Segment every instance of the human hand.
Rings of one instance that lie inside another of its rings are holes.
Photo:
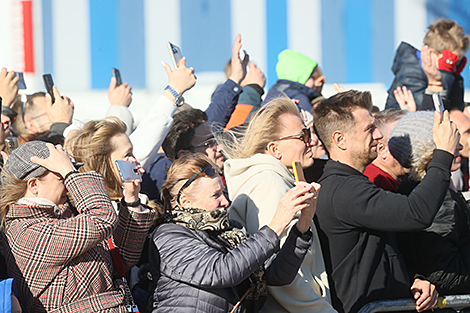
[[[19,80],[19,77],[15,77],[15,72],[13,71],[7,72],[7,68],[3,68],[0,72],[0,96],[3,100],[2,105],[12,108],[15,99],[18,93],[18,89],[17,84]]]
[[[139,197],[139,193],[141,189],[141,180],[137,179],[130,182],[124,182],[123,184],[124,190],[123,190],[125,202],[132,202],[137,201]],[[141,164],[134,158],[136,157],[126,157],[123,161],[128,161],[132,163],[136,163],[136,168],[140,173],[144,173],[145,171],[141,166]]]
[[[321,185],[317,183],[313,182],[310,184],[313,189],[313,197],[308,200],[309,206],[308,206],[301,210],[301,214],[298,221],[297,226],[298,230],[303,233],[307,231],[309,228],[311,224],[313,218],[316,211],[316,206],[319,190],[320,192]],[[295,185],[301,184],[305,184],[303,182],[299,182]]]
[[[52,103],[52,99],[50,95],[46,92],[46,112],[49,118],[52,123],[56,123],[61,122],[70,124],[72,121],[74,109],[74,105],[73,101],[69,98],[65,96],[61,96],[56,86],[54,84],[53,90],[55,101],[56,102]]]
[[[421,312],[432,309],[437,303],[438,297],[439,295],[434,285],[427,281],[421,280],[416,278],[411,288],[411,292],[413,296],[416,301],[416,311]]]
[[[441,149],[453,154],[454,154],[459,144],[460,134],[455,124],[450,121],[449,111],[445,110],[442,115],[442,122],[441,119],[441,115],[439,111],[434,112],[433,138],[433,140],[437,149]]]
[[[343,86],[341,86],[336,83],[334,83],[333,86],[336,92],[339,93],[345,92],[345,90]]]
[[[311,199],[315,196],[313,186],[307,183],[303,182],[299,182],[296,186],[292,188],[280,199],[278,207],[274,216],[272,220],[268,226],[279,236],[281,235],[287,225],[291,222],[294,217],[296,213],[312,205]],[[303,231],[304,232],[309,228],[307,227]],[[298,226],[299,231],[303,232],[302,231]],[[310,212],[308,209],[306,212]]]
[[[49,157],[45,159],[40,158],[36,156],[31,157],[31,162],[38,164],[50,171],[60,174],[63,178],[64,176],[71,171],[75,170],[71,160],[68,154],[61,145],[54,145],[50,143],[46,143],[47,148],[49,149],[50,153]]]
[[[409,91],[406,86],[401,87],[399,85],[394,91],[394,95],[399,105],[401,110],[406,110],[410,112],[415,112],[416,110],[416,104],[412,93],[410,89]]]
[[[112,77],[111,80],[108,90],[108,98],[111,105],[116,105],[129,107],[132,101],[132,89],[128,84],[127,82],[117,86],[117,82],[115,77]]]
[[[442,74],[438,68],[438,58],[434,51],[426,45],[421,48],[421,59],[424,73],[425,73],[428,79],[428,87],[430,90],[441,91],[442,89]],[[439,90],[435,90],[436,88],[441,89]]]
[[[167,63],[163,62],[162,63],[167,73],[168,77],[168,83],[177,93],[181,95],[188,90],[190,90],[196,83],[196,78],[194,74],[194,70],[192,67],[188,68],[185,66],[186,58],[184,57],[177,63],[177,68],[173,71]],[[164,91],[168,93],[170,100],[174,99],[168,91]]]
[[[248,65],[249,70],[248,70],[244,79],[243,80],[239,85],[243,86],[251,84],[256,84],[263,88],[265,87],[266,79],[265,75],[260,68],[257,67],[254,62],[250,62]]]
[[[243,80],[247,74],[247,66],[249,62],[249,55],[246,53],[243,60],[240,59],[239,54],[242,46],[241,41],[241,35],[237,34],[235,41],[232,48],[232,52],[231,67],[232,71],[229,77],[229,79],[233,80],[235,83],[240,84]]]

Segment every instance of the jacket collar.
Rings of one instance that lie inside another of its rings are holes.
[[[364,177],[367,179],[367,177],[363,175],[363,173],[348,165],[340,162],[332,160],[328,160],[324,168],[323,174],[319,180],[320,182],[330,176],[336,175],[337,176],[347,176],[356,175]]]

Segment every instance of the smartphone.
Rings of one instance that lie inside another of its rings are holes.
[[[442,115],[445,109],[443,103],[442,99],[439,93],[434,93],[432,96],[435,108],[435,110],[440,112],[441,116],[441,123],[442,121]]]
[[[139,170],[137,168],[137,163],[133,163],[129,161],[120,160],[116,160],[115,162],[119,172],[122,182],[129,182],[137,179],[141,180],[141,174]]]
[[[24,77],[22,72],[15,72],[15,77],[18,76],[19,78],[19,82],[18,80],[17,85],[18,89],[25,89],[27,88],[25,82]]]
[[[301,181],[305,182],[306,181],[304,175],[303,168],[300,162],[293,161],[292,164],[295,180],[297,182]]]
[[[176,70],[177,66],[178,63],[183,57],[181,50],[179,47],[170,42],[168,42],[167,45],[169,50],[170,56],[173,62],[175,68]]]
[[[53,89],[54,83],[51,74],[45,74],[41,77],[43,77],[44,84],[46,88],[47,94],[48,92],[52,99],[52,103],[53,103],[55,102],[55,98],[53,93]]]
[[[112,68],[112,72],[114,77],[115,77],[116,81],[116,87],[122,84],[122,82],[121,75],[119,70],[115,68]]]

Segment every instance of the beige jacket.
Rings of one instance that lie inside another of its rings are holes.
[[[270,155],[262,154],[257,154],[247,159],[231,159],[225,162],[224,169],[229,194],[232,204],[229,210],[229,215],[231,219],[237,220],[242,223],[250,234],[255,233],[261,227],[270,223],[276,211],[280,199],[288,190],[294,186],[294,177],[282,163]],[[311,226],[313,234],[313,245],[309,250],[295,279],[291,284],[280,287],[268,287],[269,293],[267,301],[261,312],[319,312],[323,313],[336,312],[331,305],[331,300],[327,277],[318,235],[313,220]],[[283,244],[291,227],[296,223],[298,218],[295,218],[281,235],[281,245]]]

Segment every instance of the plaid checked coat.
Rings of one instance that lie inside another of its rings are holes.
[[[16,204],[10,205],[6,218],[7,227],[4,238],[4,245],[9,275],[15,279],[18,288],[20,301],[25,312],[127,312],[123,305],[124,291],[121,279],[113,279],[114,266],[106,239],[111,235],[115,245],[118,247],[127,269],[136,264],[140,256],[144,241],[153,219],[154,211],[138,213],[129,211],[127,207],[120,205],[118,218],[113,208],[101,174],[90,172],[71,175],[64,183],[79,214],[74,215],[68,202],[61,210],[47,205],[30,205]]]

